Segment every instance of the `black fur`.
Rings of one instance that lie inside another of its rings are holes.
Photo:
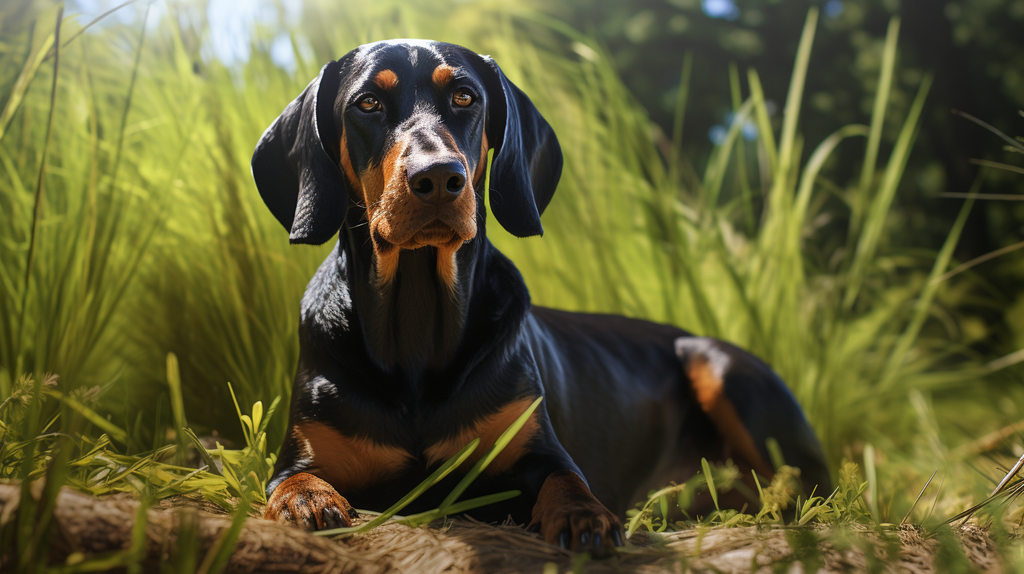
[[[323,422],[345,436],[367,438],[375,444],[401,448],[412,456],[404,470],[342,493],[355,507],[383,510],[431,472],[424,450],[515,400],[544,395],[538,414],[539,429],[526,454],[502,474],[483,476],[462,498],[509,489],[523,491],[520,497],[472,514],[484,519],[527,521],[543,481],[555,471],[570,470],[586,478],[594,495],[619,516],[651,488],[689,477],[699,469],[701,456],[717,461],[728,456],[728,446],[697,401],[685,367],[693,360],[709,360],[723,373],[725,394],[766,460],[765,439],[776,437],[787,460],[802,466],[805,485],[828,489],[829,476],[819,444],[786,386],[759,360],[727,343],[695,337],[675,327],[607,315],[578,314],[533,307],[520,273],[486,238],[482,190],[477,190],[477,235],[457,250],[457,280],[452,290],[437,276],[435,247],[402,251],[395,280],[384,286],[375,281],[375,258],[364,206],[358,204],[336,160],[338,133],[346,132],[349,156],[357,173],[380,162],[393,134],[430,107],[458,145],[475,164],[484,130],[494,152],[489,201],[498,222],[516,236],[541,234],[540,218],[557,185],[563,159],[554,133],[526,96],[489,59],[450,44],[400,41],[365,45],[326,67],[265,133],[253,158],[253,173],[261,195],[295,242],[322,243],[340,228],[338,246],[315,274],[303,299],[299,330],[301,353],[291,401],[289,428],[303,421]],[[415,81],[442,61],[463,71],[458,81],[478,92],[480,108],[445,112],[438,103],[446,97],[423,80],[416,89],[379,94],[385,109],[377,116],[351,111],[377,70],[392,69],[403,82]],[[316,472],[317,461],[305,458],[293,434],[284,443],[268,493],[296,472]],[[449,492],[443,484],[426,493],[406,513],[432,508]]]

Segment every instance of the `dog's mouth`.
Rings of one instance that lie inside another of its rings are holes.
[[[456,237],[456,233],[450,226],[438,219],[436,219],[423,226],[411,239],[399,247],[407,249],[413,249],[424,246],[436,246],[445,245],[451,242]]]
[[[445,247],[449,248],[455,245],[461,245],[465,240],[450,225],[439,219],[434,219],[421,227],[418,231],[413,232],[410,238],[396,244],[391,237],[386,237],[380,233],[381,225],[373,226],[374,230],[373,238],[378,253],[387,254],[399,250],[410,250],[431,246],[440,248]]]
[[[392,225],[392,221],[381,215],[370,219],[371,235],[376,256],[377,278],[380,284],[389,283],[397,271],[398,259],[401,251],[432,247],[437,248],[437,271],[440,277],[449,288],[454,288],[457,269],[454,257],[456,251],[467,241],[473,238],[476,232],[475,220],[459,225],[453,225],[439,217],[431,218],[416,229],[407,219],[398,230]]]
[[[382,254],[398,249],[408,250],[431,246],[436,247],[449,246],[456,242],[461,243],[472,238],[475,234],[475,225],[464,225],[454,226],[440,217],[431,219],[418,227],[411,225],[409,221],[403,222],[401,231],[395,228],[390,221],[385,221],[385,216],[379,216],[371,220],[370,225],[377,251]]]

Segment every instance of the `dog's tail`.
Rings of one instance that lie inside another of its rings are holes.
[[[805,496],[811,493],[827,497],[832,491],[830,475],[821,445],[792,394],[779,377],[764,363],[752,355],[728,343],[705,337],[681,337],[675,340],[675,350],[691,386],[694,398],[702,411],[706,414],[721,437],[724,449],[723,458],[737,458],[764,477],[771,478],[775,473],[769,446],[772,439],[779,445],[784,464],[799,469]]]

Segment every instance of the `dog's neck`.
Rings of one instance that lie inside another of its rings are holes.
[[[342,270],[352,292],[352,307],[371,358],[384,370],[390,372],[401,371],[414,379],[426,370],[438,370],[447,365],[462,339],[480,245],[486,241],[478,237],[462,246],[455,254],[457,265],[457,280],[451,289],[437,273],[437,249],[430,247],[401,251],[395,276],[383,286],[378,280],[372,246],[363,226],[350,226],[341,232],[348,234],[345,249],[347,263]]]

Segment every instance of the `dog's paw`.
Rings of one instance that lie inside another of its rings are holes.
[[[614,548],[623,545],[623,530],[620,520],[593,496],[586,484],[576,473],[565,470],[550,474],[543,484],[532,512],[531,527],[538,528],[546,542],[577,552],[588,552],[597,557],[605,556],[614,552]]]
[[[320,530],[352,526],[352,520],[358,515],[345,499],[327,482],[309,473],[299,473],[288,478],[274,490],[266,506],[264,518],[286,523],[291,523],[308,530]]]

